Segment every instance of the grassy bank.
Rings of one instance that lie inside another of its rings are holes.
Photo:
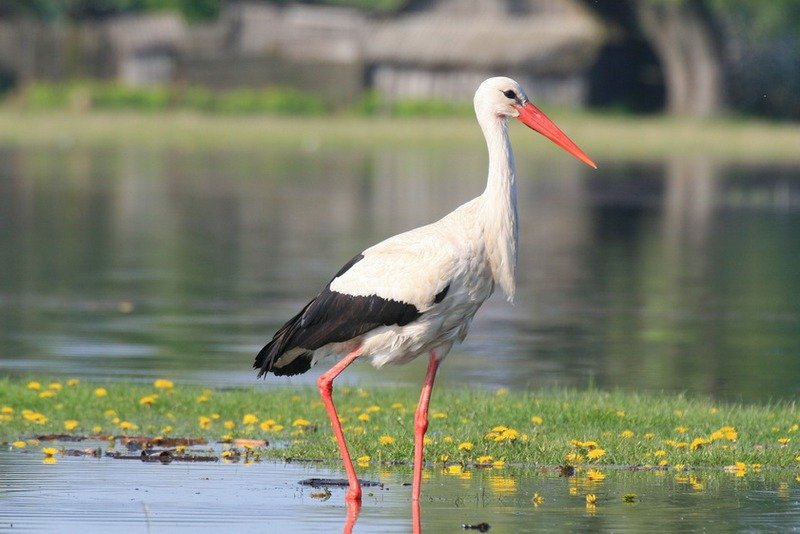
[[[0,144],[65,147],[106,145],[127,145],[170,146],[190,148],[236,148],[295,147],[306,150],[318,149],[369,148],[389,146],[429,147],[459,147],[469,150],[484,150],[482,138],[473,117],[389,118],[342,115],[322,116],[233,116],[174,111],[154,112],[22,112],[8,108],[0,111]],[[648,159],[675,156],[702,156],[730,160],[763,161],[800,161],[800,125],[728,120],[707,122],[661,117],[640,118],[556,110],[546,110],[551,117],[590,154],[602,163],[602,159]],[[551,152],[554,147],[537,139],[527,138],[521,126],[515,126],[515,145],[526,152]]]
[[[763,406],[729,405],[675,396],[652,396],[591,391],[497,392],[438,389],[434,393],[431,408],[427,459],[449,466],[522,464],[529,465],[610,465],[668,467],[737,466],[746,471],[754,466],[794,468],[800,465],[800,414],[793,404]],[[151,384],[91,384],[78,381],[19,380],[1,379],[0,384],[0,441],[21,449],[41,446],[31,438],[51,434],[100,437],[129,436],[203,438],[231,443],[242,438],[270,442],[261,454],[275,457],[336,460],[338,453],[330,432],[328,418],[315,390],[276,388],[264,385],[251,389],[211,390],[174,384],[164,379]],[[341,387],[334,392],[352,455],[363,464],[407,462],[411,459],[416,389],[357,389]]]

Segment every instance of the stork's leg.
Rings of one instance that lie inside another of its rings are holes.
[[[428,410],[432,388],[439,363],[438,359],[435,352],[431,350],[429,362],[420,398],[415,415],[415,445],[414,466],[412,490],[412,501],[419,501],[421,489],[421,483],[423,464],[423,456],[424,438],[428,425]]]
[[[343,461],[349,484],[349,489],[346,495],[346,500],[361,503],[361,489],[344,437],[342,428],[332,399],[333,381],[342,371],[361,355],[361,348],[356,348],[326,372],[319,377],[317,381],[318,388],[330,419],[334,434],[338,444]]]

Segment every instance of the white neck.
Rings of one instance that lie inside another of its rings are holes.
[[[507,119],[493,113],[480,116],[479,121],[486,139],[489,155],[489,167],[487,185],[481,197],[481,213],[485,244],[494,280],[503,290],[509,301],[513,301],[515,289],[515,270],[517,259],[518,225],[517,208],[517,191],[514,158],[508,135]]]

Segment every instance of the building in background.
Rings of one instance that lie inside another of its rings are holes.
[[[187,24],[178,13],[126,15],[105,20],[48,24],[33,20],[0,20],[0,78],[20,85],[33,80],[57,81],[85,78],[118,81],[132,86],[173,84],[200,85],[219,90],[246,87],[286,86],[319,93],[335,104],[353,102],[367,89],[375,89],[388,99],[469,99],[480,81],[491,75],[504,74],[516,77],[543,102],[576,105],[585,104],[588,84],[587,73],[603,41],[602,24],[575,0],[414,0],[398,13],[374,18],[354,9],[296,4],[284,6],[261,2],[226,2],[218,19],[208,24]]]

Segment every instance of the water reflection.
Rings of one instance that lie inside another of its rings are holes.
[[[355,253],[390,234],[436,219],[483,190],[485,154],[455,150],[381,149],[369,152],[235,151],[160,150],[124,147],[68,151],[0,148],[0,367],[7,372],[49,372],[87,376],[139,378],[165,375],[186,381],[223,385],[253,383],[249,369],[254,351]],[[729,164],[698,158],[653,162],[603,162],[599,171],[587,171],[565,158],[535,159],[519,150],[521,244],[517,303],[513,308],[496,296],[479,313],[466,343],[452,352],[442,373],[443,383],[497,387],[586,386],[700,392],[724,398],[755,400],[798,394],[800,331],[800,249],[800,167]],[[342,380],[419,384],[425,362],[377,373],[366,365],[356,366]]]
[[[332,475],[327,468],[316,465],[272,463],[144,463],[134,460],[60,456],[54,464],[43,464],[41,452],[20,452],[1,449],[0,454],[0,529],[24,532],[107,532],[111,529],[150,532],[217,532],[221,530],[285,532],[409,532],[418,520],[421,532],[459,532],[463,524],[489,523],[492,533],[573,531],[666,532],[711,530],[715,532],[790,531],[800,524],[800,488],[791,470],[755,470],[749,467],[744,477],[718,470],[664,471],[635,471],[603,467],[603,477],[590,477],[584,469],[572,477],[560,477],[555,469],[530,468],[474,469],[469,479],[438,468],[428,468],[420,507],[409,513],[410,489],[402,484],[411,479],[410,468],[376,468],[369,476],[386,484],[366,492],[361,510],[344,506],[344,490],[334,488],[328,501],[313,497],[314,489],[298,485],[300,479]],[[596,505],[587,507],[586,494],[596,495]],[[105,446],[102,442],[83,446]]]

